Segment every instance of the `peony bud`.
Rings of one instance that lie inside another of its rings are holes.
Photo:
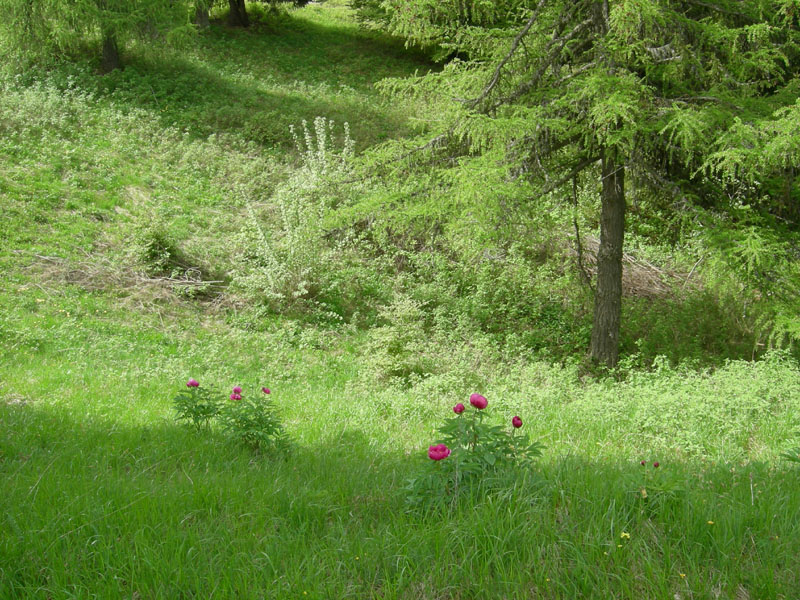
[[[654,468],[658,468],[659,466],[659,462],[654,462],[653,465]]]
[[[453,411],[457,414],[460,414],[464,412],[465,408],[465,406],[461,403],[459,403],[453,407]]]
[[[521,428],[523,423],[522,420],[519,416],[514,416],[512,419],[512,424],[514,428]]]
[[[190,378],[186,384],[188,388],[189,386],[190,388],[195,387],[199,387],[199,385],[200,385],[198,381],[192,378],[191,379]]]
[[[232,392],[235,394],[241,394],[242,392],[242,388],[238,385],[234,387],[233,388]]]
[[[271,393],[270,389],[266,387],[262,387],[262,392],[265,394],[269,394]]]
[[[233,401],[237,401],[242,399],[242,398],[241,394],[237,393],[233,393],[230,395],[230,399]]]
[[[476,408],[480,410],[485,409],[488,404],[488,400],[483,396],[474,392],[470,397],[470,404]]]

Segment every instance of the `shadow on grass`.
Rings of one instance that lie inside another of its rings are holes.
[[[103,76],[84,73],[76,84],[109,100],[118,108],[131,107],[152,111],[164,126],[174,127],[198,138],[224,133],[270,148],[286,150],[294,147],[288,127],[322,116],[332,119],[339,125],[347,121],[358,149],[411,132],[408,115],[379,95],[373,85],[385,77],[412,75],[415,71],[426,72],[437,67],[418,52],[405,50],[398,40],[349,27],[323,24],[282,14],[266,25],[255,25],[248,29],[233,29],[216,24],[201,35],[196,49],[187,52],[132,49],[126,56],[126,69]]]
[[[687,364],[697,368],[710,368],[722,366],[729,360],[757,360],[770,350],[769,344],[760,343],[752,322],[742,319],[738,310],[731,306],[725,306],[720,298],[709,292],[692,290],[673,297],[652,299],[628,298],[623,304],[623,323],[620,354],[630,356],[638,367],[648,368],[657,356],[664,356],[672,365]],[[800,358],[800,351],[796,348],[788,349],[795,358]]]
[[[716,466],[704,471],[663,459],[659,469],[577,457],[547,461],[528,478],[484,497],[467,497],[460,505],[426,514],[406,512],[400,486],[416,464],[402,451],[378,447],[361,431],[347,431],[307,444],[297,444],[290,457],[256,456],[213,431],[200,433],[167,421],[149,425],[120,426],[110,417],[77,416],[37,404],[0,406],[0,473],[4,482],[7,534],[0,538],[0,596],[33,597],[43,589],[58,597],[67,591],[111,597],[209,597],[214,589],[222,597],[263,598],[610,598],[672,597],[678,588],[706,598],[714,588],[732,598],[740,586],[755,597],[790,597],[798,582],[800,475],[795,469],[777,478],[769,465]]]

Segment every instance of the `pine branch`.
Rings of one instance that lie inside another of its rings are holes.
[[[587,18],[574,27],[570,32],[563,36],[559,37],[554,37],[548,44],[545,50],[549,50],[556,44],[560,42],[560,45],[552,52],[548,54],[532,77],[521,85],[513,92],[507,96],[497,101],[487,112],[492,112],[503,105],[515,102],[522,96],[536,87],[541,79],[550,67],[553,65],[566,44],[568,42],[578,36],[582,31],[593,23],[592,18]]]
[[[554,82],[553,81],[552,87],[556,88],[558,87],[567,81],[582,74],[591,68],[596,66],[597,63],[593,61],[585,64],[580,67],[569,74],[562,77]]]
[[[524,37],[529,31],[538,17],[547,0],[540,0],[532,15],[523,28],[514,39],[511,48],[507,54],[496,67],[490,81],[478,97],[469,102],[470,108],[475,108],[488,96],[500,80],[501,72],[516,51],[520,45]]]
[[[541,190],[541,196],[545,195],[557,189],[575,177],[586,168],[597,162],[601,158],[597,157],[589,157],[579,162],[568,174],[554,182],[547,185]]]

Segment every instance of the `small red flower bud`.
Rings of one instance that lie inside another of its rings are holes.
[[[646,465],[646,461],[644,460],[643,459],[640,463],[641,466],[645,466]]]
[[[658,463],[657,461],[653,463],[653,467],[656,468],[660,467],[659,466],[659,461]]]
[[[518,416],[514,416],[512,419],[512,424],[514,428],[521,428],[523,424],[522,419]]]
[[[460,414],[464,412],[465,408],[465,406],[461,403],[459,403],[453,407],[453,411],[457,414]]]
[[[270,394],[271,393],[270,389],[266,387],[262,387],[262,392],[266,394]]]
[[[488,400],[483,396],[474,392],[470,397],[470,404],[476,408],[480,410],[485,409],[488,404]]]

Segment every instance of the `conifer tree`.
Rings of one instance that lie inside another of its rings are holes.
[[[621,280],[627,192],[634,187],[712,205],[720,198],[726,182],[708,166],[732,160],[719,154],[731,128],[751,119],[771,120],[773,112],[796,101],[798,54],[798,5],[790,0],[388,0],[375,6],[388,16],[391,30],[418,44],[436,44],[448,53],[466,57],[447,64],[441,72],[389,84],[390,89],[427,98],[440,132],[426,148],[439,155],[448,154],[455,169],[467,167],[474,158],[491,152],[513,167],[514,176],[534,183],[541,195],[556,192],[576,181],[596,181],[601,207],[594,318],[590,352],[594,360],[612,366],[618,361],[622,284]]]
[[[87,44],[97,44],[101,51],[101,68],[106,72],[121,67],[120,45],[136,37],[152,41],[159,41],[167,37],[175,38],[182,35],[188,35],[191,31],[188,21],[190,11],[188,5],[181,2],[164,2],[160,0],[0,0],[0,11],[4,15],[0,25],[6,39],[11,41],[12,49],[31,58],[43,58],[75,52]]]

